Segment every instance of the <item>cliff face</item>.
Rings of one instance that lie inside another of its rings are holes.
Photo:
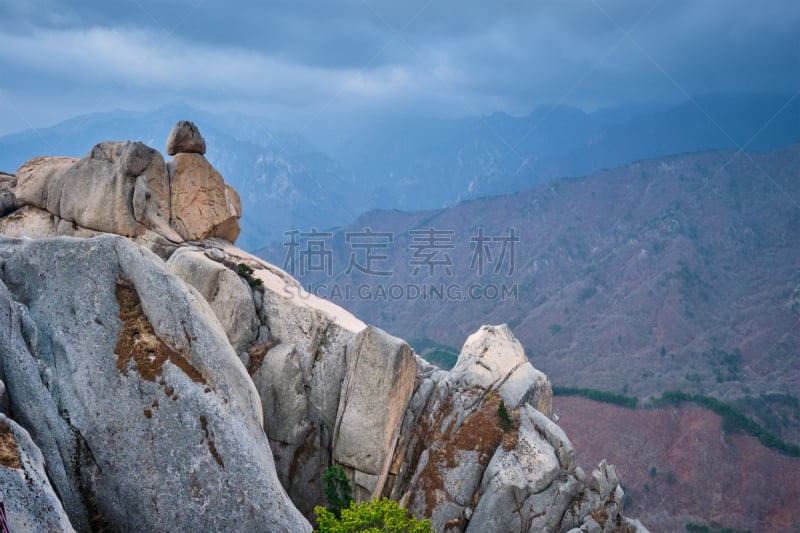
[[[506,326],[484,326],[468,339],[452,372],[439,371],[417,356],[405,342],[359,320],[337,306],[309,295],[286,273],[236,248],[238,196],[202,157],[205,144],[193,124],[176,125],[167,151],[178,155],[167,164],[149,147],[135,143],[100,143],[84,159],[41,158],[27,163],[4,185],[12,212],[0,220],[0,376],[3,384],[0,443],[8,461],[0,461],[0,478],[7,500],[12,529],[35,531],[71,530],[168,531],[207,528],[222,531],[307,531],[312,506],[323,503],[322,472],[333,464],[344,466],[360,500],[389,495],[422,517],[431,517],[436,531],[644,531],[640,524],[622,517],[623,494],[613,468],[602,462],[586,483],[567,435],[549,418],[552,395],[549,380],[529,363],[519,343]],[[497,414],[501,399],[510,412],[511,423],[501,430]],[[28,471],[36,483],[19,484]]]

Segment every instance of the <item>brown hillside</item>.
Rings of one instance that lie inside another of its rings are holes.
[[[767,533],[794,533],[800,530],[800,459],[788,458],[760,445],[754,437],[723,434],[720,427],[720,417],[712,412],[693,406],[652,410],[632,410],[575,397],[555,397],[554,410],[559,416],[559,423],[578,450],[578,462],[588,473],[603,457],[616,466],[630,498],[625,512],[640,518],[653,533],[685,531],[686,523],[708,524],[714,521],[725,527]]]

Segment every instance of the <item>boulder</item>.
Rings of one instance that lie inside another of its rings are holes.
[[[15,210],[19,207],[16,197],[15,192],[17,181],[15,176],[1,172],[0,173],[0,218]]]
[[[225,331],[228,339],[237,353],[246,352],[257,338],[259,324],[251,290],[243,279],[229,268],[205,255],[202,248],[182,247],[173,253],[167,263],[171,271],[197,290],[208,303]]]
[[[166,149],[167,154],[173,156],[179,153],[188,153],[205,154],[206,150],[206,144],[196,125],[193,122],[182,120],[177,122],[171,131],[167,140]]]
[[[0,413],[0,485],[8,519],[10,530],[16,532],[42,533],[61,532],[75,532],[45,472],[44,459],[41,452],[24,429],[4,415]]]
[[[347,350],[347,374],[343,383],[334,438],[333,457],[337,463],[350,467],[355,471],[375,476],[368,486],[361,486],[373,497],[379,497],[388,472],[404,414],[413,393],[417,368],[413,352],[405,342],[369,325],[353,339]]]
[[[449,380],[457,386],[464,388],[476,387],[487,390],[503,380],[517,368],[527,362],[523,348],[505,324],[498,326],[483,326],[476,332],[469,336],[462,348],[457,361],[451,372]]]
[[[201,240],[212,237],[219,237],[233,244],[241,231],[237,220],[241,217],[241,205],[238,193],[231,187],[225,184],[221,174],[199,153],[177,153],[173,159],[167,164],[171,194],[170,201],[172,215],[171,224],[174,230],[186,240]]]
[[[498,392],[509,409],[516,409],[526,403],[531,405],[546,416],[550,416],[552,412],[552,388],[549,380],[544,373],[534,368],[530,363],[526,362],[516,368],[498,388]]]
[[[277,479],[269,444],[262,428],[261,402],[252,383],[209,305],[179,278],[171,274],[157,256],[126,239],[108,234],[91,239],[58,238],[34,240],[0,239],[0,343],[3,347],[0,369],[15,413],[46,457],[47,472],[73,524],[80,530],[98,529],[154,531],[201,530],[262,531],[267,523],[272,531],[308,532],[311,526],[294,507]]]
[[[180,240],[169,228],[170,213],[169,194],[169,183],[163,158],[157,151],[139,142],[106,142],[97,144],[81,161],[62,157],[36,158],[25,163],[17,172],[17,198],[20,203],[36,206],[60,218],[91,230],[133,237],[143,234],[146,229],[156,231],[173,240]]]
[[[17,182],[15,190],[17,202],[23,205],[31,205],[47,210],[47,199],[51,181],[58,180],[65,170],[73,166],[79,160],[73,157],[57,156],[44,156],[34,158],[26,162],[18,169],[16,174]]]

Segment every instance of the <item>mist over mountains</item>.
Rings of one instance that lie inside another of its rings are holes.
[[[310,126],[303,135],[292,131],[293,125],[237,114],[217,114],[179,105],[148,112],[115,111],[81,116],[50,127],[0,137],[0,169],[12,172],[26,160],[45,153],[82,157],[98,138],[141,141],[160,148],[164,131],[178,119],[189,118],[196,122],[210,143],[209,159],[241,194],[243,207],[241,246],[253,250],[283,239],[284,231],[341,227],[371,209],[400,209],[410,211],[445,207],[464,200],[523,191],[557,177],[576,177],[646,158],[710,149],[772,149],[800,139],[800,101],[783,94],[748,94],[699,97],[678,105],[603,109],[590,113],[563,106],[544,106],[520,118],[501,113],[457,119],[377,117],[369,123],[343,124],[340,130],[315,132]]]

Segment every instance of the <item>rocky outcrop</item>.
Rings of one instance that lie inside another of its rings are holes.
[[[0,484],[11,531],[28,532],[33,533],[70,532],[74,531],[62,506],[47,477],[42,454],[27,432],[12,420],[0,413]]]
[[[347,348],[347,371],[342,388],[333,445],[333,458],[335,462],[352,469],[358,498],[362,500],[380,496],[386,482],[399,433],[401,423],[414,388],[417,369],[413,352],[405,342],[373,327],[368,327],[356,335]]]
[[[545,375],[530,364],[522,346],[506,326],[495,327],[485,326],[468,338],[462,349],[456,364],[447,379],[459,390],[479,388],[487,391],[496,389],[508,407],[514,410],[524,402],[532,404],[540,411],[549,416],[551,412],[552,391],[549,381]]]
[[[167,164],[159,152],[139,142],[104,142],[98,144],[81,160],[67,157],[39,157],[26,162],[19,168],[15,177],[0,179],[0,216],[25,205],[45,212],[48,217],[37,211],[18,214],[15,221],[0,221],[0,233],[11,236],[87,235],[87,232],[112,233],[136,239],[166,259],[181,242],[217,237],[234,243],[240,232],[238,221],[241,215],[241,203],[238,195],[204,157],[205,142],[194,124],[182,120],[175,126],[168,140],[169,152],[176,156]]]
[[[0,173],[0,218],[12,212],[19,207],[18,203],[16,199],[15,190],[17,181],[15,176],[1,172]]]
[[[262,422],[261,404],[257,392],[208,304],[169,271],[157,256],[121,237],[105,235],[92,239],[1,240],[0,245],[2,280],[0,287],[0,344],[4,347],[1,370],[14,413],[31,434],[46,458],[48,473],[73,524],[81,531],[105,527],[115,530],[166,531],[207,528],[259,531],[268,523],[274,531],[309,531],[309,525],[294,507],[278,481]]]
[[[239,199],[202,155],[195,126],[189,123],[177,125],[168,144],[176,157],[165,165],[156,152],[137,143],[100,143],[85,159],[41,158],[24,164],[17,187],[26,205],[0,220],[0,231],[39,239],[0,239],[0,380],[5,381],[8,408],[41,451],[52,488],[76,530],[233,530],[308,531],[313,506],[324,503],[322,475],[333,464],[343,466],[359,500],[390,495],[418,516],[431,518],[437,531],[622,531],[639,527],[621,516],[622,496],[614,469],[602,464],[587,484],[568,438],[550,418],[552,393],[549,380],[533,366],[507,326],[484,326],[468,338],[452,372],[441,371],[415,355],[407,343],[363,322],[333,304],[306,293],[292,277],[231,245],[238,231]],[[75,191],[91,188],[92,178],[100,184],[85,196],[88,210],[104,195],[112,196],[104,212],[81,214]],[[152,254],[153,242],[142,238],[158,229],[173,240]],[[510,414],[501,425],[501,404]]]
[[[419,516],[431,517],[435,531],[563,531],[566,512],[580,497],[589,502],[576,512],[580,520],[595,513],[603,513],[609,498],[584,498],[583,472],[575,466],[573,447],[561,429],[543,413],[550,413],[552,392],[549,381],[527,361],[520,345],[506,326],[484,326],[466,341],[452,372],[437,370],[419,359],[418,384],[406,414],[390,480],[384,490]],[[502,429],[498,412],[501,400],[511,411],[512,427]],[[629,528],[636,525],[620,516],[619,524]],[[617,531],[610,526],[597,531]]]
[[[139,142],[104,142],[97,145],[83,158],[77,161],[71,158],[57,157],[36,158],[23,164],[17,172],[18,182],[16,192],[19,202],[41,208],[58,217],[88,229],[131,237],[139,236],[147,230],[166,232],[165,236],[176,240],[169,230],[170,211],[169,186],[164,160],[157,151]]]

